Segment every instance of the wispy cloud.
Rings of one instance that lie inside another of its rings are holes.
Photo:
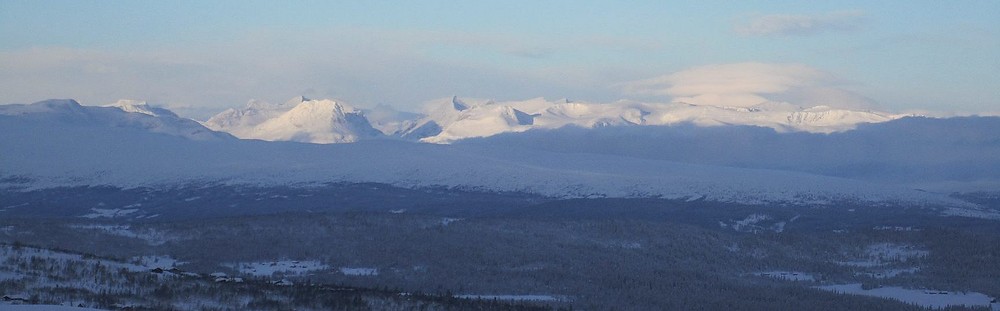
[[[845,31],[858,29],[864,22],[866,14],[861,11],[854,10],[850,11],[839,11],[816,15],[794,15],[788,14],[754,15],[736,23],[733,30],[739,34],[747,36],[778,36],[809,35],[833,31]]]
[[[727,107],[748,107],[771,101],[789,103],[806,107],[823,105],[835,107],[858,109],[868,108],[873,104],[871,100],[842,88],[845,82],[831,74],[805,65],[792,64],[744,63],[713,65],[697,67],[653,78],[625,83],[621,86],[626,94],[635,95],[669,96],[675,101],[701,105],[707,105]]]

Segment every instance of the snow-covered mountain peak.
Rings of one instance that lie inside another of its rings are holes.
[[[298,96],[284,102],[276,104],[261,100],[253,99],[249,100],[247,104],[241,109],[232,109],[239,111],[252,111],[256,112],[261,111],[287,111],[306,101],[311,101],[303,96]]]
[[[252,128],[270,119],[274,118],[291,109],[301,103],[304,98],[300,96],[278,105],[272,104],[265,101],[257,100],[251,100],[242,108],[230,108],[212,117],[202,124],[214,130],[227,132],[239,138],[250,138]]]
[[[506,119],[512,121],[517,121],[513,124],[525,126],[533,125],[534,115],[530,115],[524,112],[509,106],[504,106],[504,115]]]
[[[518,132],[530,129],[535,122],[534,115],[518,109],[514,105],[500,104],[493,101],[488,101],[482,104],[469,106],[465,110],[455,111],[444,111],[438,110],[439,114],[430,114],[424,124],[432,123],[438,125],[440,130],[431,137],[420,139],[425,142],[440,143],[446,143],[463,138],[474,137],[485,137],[504,132]]]
[[[114,103],[103,106],[106,107],[113,107],[129,113],[138,113],[153,116],[167,116],[176,118],[178,116],[170,110],[163,108],[150,106],[146,101],[137,100],[121,99]]]
[[[469,108],[469,106],[459,99],[458,98],[457,96],[453,96],[451,101],[453,109],[457,111],[461,111],[465,110]]]
[[[304,122],[311,122],[317,120],[323,121],[341,119],[345,118],[347,114],[360,112],[353,107],[333,100],[326,99],[322,100],[307,100],[299,103],[279,118],[286,118],[291,122],[298,124],[304,124]]]
[[[293,141],[315,143],[340,143],[381,136],[381,132],[373,128],[361,110],[342,102],[328,99],[314,100],[299,96],[279,105],[272,105],[252,101],[246,108],[226,110],[206,121],[205,125],[213,129],[228,132],[240,138],[274,141]]]
[[[245,110],[269,110],[277,108],[276,106],[265,101],[253,99],[249,101],[248,102],[245,107]]]

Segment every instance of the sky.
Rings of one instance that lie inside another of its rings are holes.
[[[538,97],[604,102],[626,99],[656,102],[679,101],[710,105],[749,106],[764,100],[905,112],[969,113],[994,114],[1000,112],[1000,1],[538,1],[223,1],[96,1],[0,0],[0,103],[29,103],[50,98],[73,98],[87,105],[109,104],[119,99],[143,100],[201,120],[226,108],[242,106],[252,99],[279,103],[295,96],[339,99],[362,108],[384,103],[403,110],[419,111],[426,101],[453,95],[501,100],[520,100]]]

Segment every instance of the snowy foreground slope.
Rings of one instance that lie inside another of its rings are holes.
[[[786,203],[823,204],[841,200],[909,204],[939,204],[960,207],[970,205],[941,195],[891,185],[793,172],[691,164],[613,155],[550,152],[482,145],[434,145],[392,140],[375,140],[349,144],[325,145],[224,139],[224,133],[212,141],[196,140],[202,137],[165,131],[164,127],[122,126],[117,120],[139,118],[148,114],[81,106],[61,101],[50,101],[27,106],[7,107],[0,116],[0,145],[5,146],[0,158],[0,174],[6,178],[4,188],[32,188],[77,185],[149,186],[217,182],[239,184],[276,185],[334,182],[375,182],[407,187],[448,187],[488,191],[518,191],[557,197],[655,197],[699,199],[748,203]],[[15,108],[29,113],[8,113]],[[80,118],[76,115],[102,117]],[[23,184],[24,177],[33,181]]]

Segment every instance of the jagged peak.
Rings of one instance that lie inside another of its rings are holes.
[[[301,120],[308,119],[315,119],[315,120],[332,118],[337,119],[343,118],[350,114],[362,115],[362,111],[354,107],[342,102],[330,99],[323,99],[319,100],[310,100],[300,103],[283,114],[282,117]]]
[[[451,102],[454,109],[458,111],[462,111],[466,110],[470,108],[468,104],[467,104],[461,100],[456,96],[453,96]]]
[[[269,109],[273,108],[273,105],[265,101],[254,99],[250,99],[252,100],[249,100],[245,107],[248,110],[262,110]]]
[[[312,101],[312,100],[304,96],[300,95],[292,98],[287,101],[282,106],[293,107],[302,103]]]
[[[505,113],[512,117],[513,117],[514,121],[519,125],[533,125],[534,121],[534,116],[509,106],[505,106]]]

